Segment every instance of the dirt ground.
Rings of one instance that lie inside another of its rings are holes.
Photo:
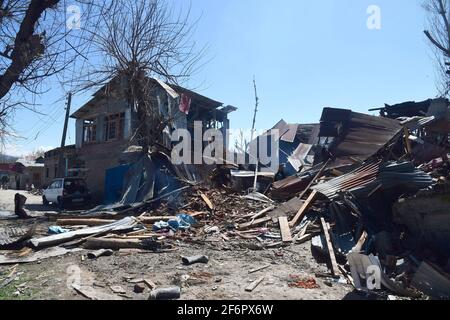
[[[86,250],[27,264],[0,266],[0,299],[87,299],[72,288],[74,284],[95,292],[97,296],[124,299],[147,299],[151,289],[146,285],[143,293],[134,293],[135,282],[147,278],[159,287],[176,285],[181,287],[181,299],[225,299],[238,300],[242,299],[261,300],[268,299],[311,300],[336,300],[354,298],[352,287],[344,282],[316,276],[316,274],[329,272],[326,265],[317,263],[311,254],[310,243],[274,249],[262,249],[256,246],[235,244],[223,245],[213,242],[197,244],[178,242],[175,251],[160,253],[144,253],[116,252],[111,256],[107,256],[92,260],[86,258]],[[22,192],[28,198],[26,207],[34,217],[39,217],[49,210],[54,212],[55,208],[42,206],[40,197]],[[0,211],[12,210],[15,191],[7,190],[0,190]],[[210,258],[208,264],[182,265],[181,256],[206,255]],[[297,277],[316,280],[317,288],[307,289],[289,286]],[[0,216],[0,226],[19,223],[4,211]],[[244,288],[263,275],[265,279],[251,292],[246,292]],[[2,282],[15,267],[15,280],[1,288]],[[47,221],[37,229],[42,234],[49,225]],[[265,269],[252,273],[248,272],[267,265]]]

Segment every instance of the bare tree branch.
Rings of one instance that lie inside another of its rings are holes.
[[[98,49],[103,61],[102,65],[96,67],[86,76],[90,81],[81,81],[83,88],[89,87],[93,84],[101,84],[118,76],[122,77],[128,83],[127,92],[130,105],[137,106],[137,113],[140,120],[137,131],[133,135],[145,151],[150,147],[162,144],[162,131],[173,119],[164,118],[158,111],[158,105],[154,98],[155,83],[149,78],[157,78],[176,84],[182,82],[191,76],[203,54],[203,50],[197,50],[195,43],[191,38],[195,24],[189,24],[190,9],[185,13],[181,12],[175,13],[165,2],[158,0],[117,0],[107,13],[102,18],[102,26],[93,37],[93,42]]]
[[[426,0],[423,4],[424,9],[428,12],[428,25],[429,29],[424,31],[425,35],[429,40],[435,54],[436,60],[437,71],[439,75],[438,88],[442,96],[448,96],[450,92],[450,76],[448,63],[450,58],[450,26],[449,22],[450,18],[450,0]]]

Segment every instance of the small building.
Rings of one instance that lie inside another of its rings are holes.
[[[23,180],[24,172],[25,167],[21,163],[17,162],[13,162],[11,163],[0,163],[0,183],[2,188],[19,190],[26,184]]]
[[[39,158],[33,161],[25,159],[20,159],[16,161],[24,166],[23,173],[21,177],[20,184],[20,188],[18,189],[25,190],[31,190],[33,187],[37,189],[41,189],[44,184],[44,158]]]
[[[58,148],[47,151],[44,155],[44,171],[43,186],[45,187],[49,185],[54,178],[60,178],[65,176],[69,176],[69,170],[70,170],[76,167],[76,150],[75,145],[70,145],[63,148]]]

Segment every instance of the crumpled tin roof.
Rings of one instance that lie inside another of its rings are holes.
[[[343,109],[328,108],[324,108],[321,120],[320,137],[335,137],[335,140],[328,148],[332,155],[339,159],[342,163],[346,162],[350,164],[358,161],[363,162],[379,151],[402,132],[402,127],[397,120],[358,113]]]

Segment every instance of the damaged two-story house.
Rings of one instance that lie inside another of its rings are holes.
[[[138,112],[128,98],[126,80],[120,77],[116,77],[94,94],[93,98],[71,115],[76,121],[76,166],[72,168],[67,168],[66,172],[85,177],[87,183],[95,199],[101,201],[103,196],[105,176],[105,170],[129,162],[124,155],[131,147],[136,146],[135,133],[142,120],[138,118]],[[170,85],[157,79],[148,79],[152,86],[152,99],[157,102],[158,112],[166,118],[172,119],[170,127],[166,127],[161,133],[164,137],[163,141],[167,149],[171,150],[170,133],[176,129],[188,129],[193,135],[194,121],[201,121],[204,130],[212,128],[222,130],[224,135],[229,126],[228,114],[237,109],[231,106],[223,106],[223,103],[211,99],[189,90],[176,85]]]

